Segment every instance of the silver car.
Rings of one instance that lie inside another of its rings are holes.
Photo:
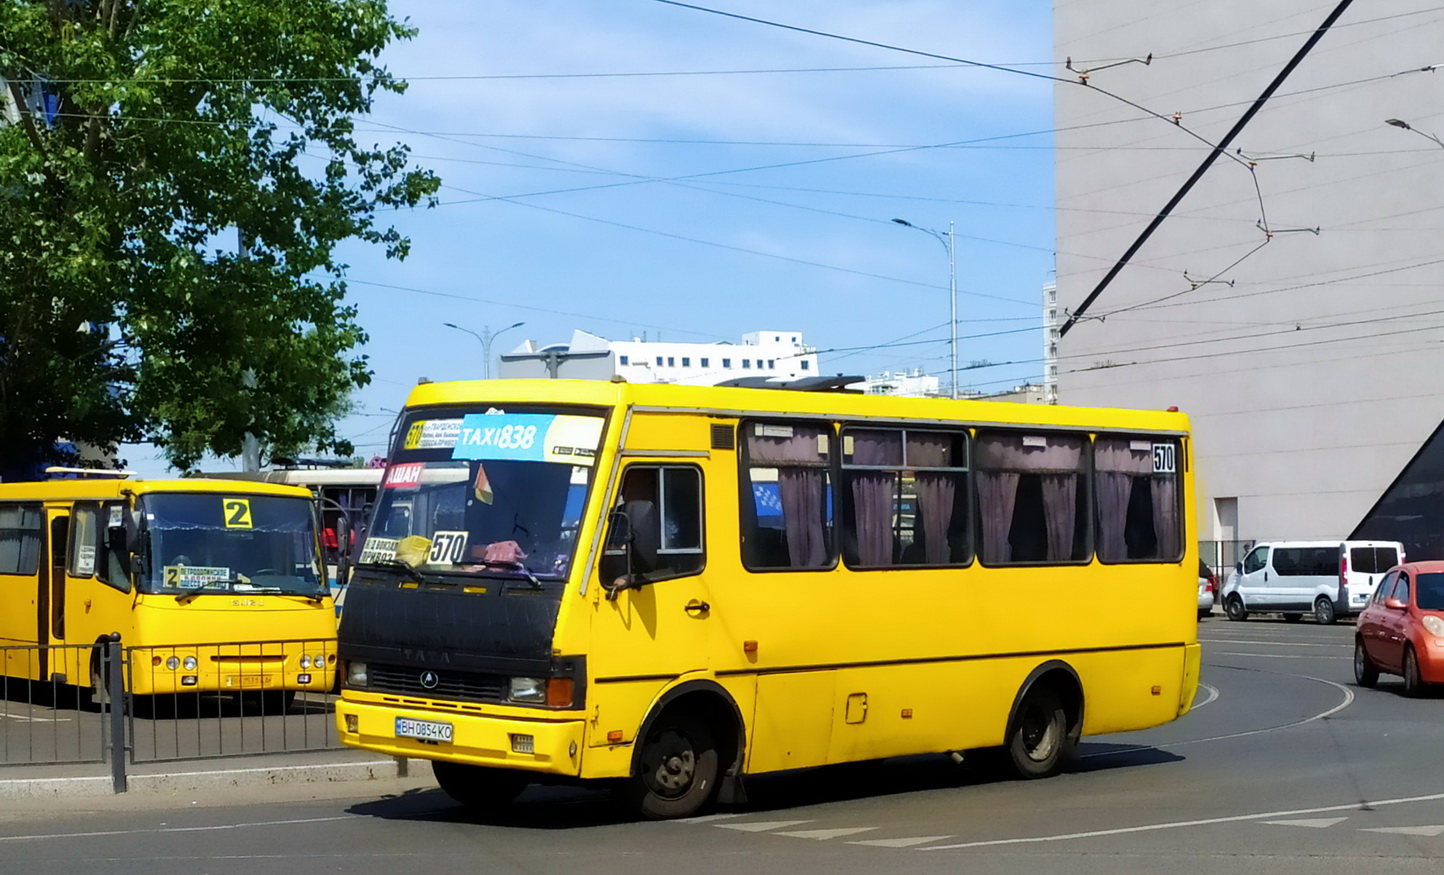
[[[1217,579],[1215,574],[1201,558],[1199,564],[1198,599],[1198,616],[1200,620],[1211,614],[1215,601],[1216,583]]]

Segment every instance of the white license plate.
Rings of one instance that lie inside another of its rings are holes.
[[[398,717],[395,720],[395,736],[400,737],[408,737],[426,741],[451,742],[453,737],[453,724],[439,722],[418,720]]]

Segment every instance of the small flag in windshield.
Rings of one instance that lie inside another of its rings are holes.
[[[474,483],[474,493],[477,499],[484,503],[489,505],[493,503],[494,495],[484,469],[484,465],[478,462],[477,469],[477,474]]]

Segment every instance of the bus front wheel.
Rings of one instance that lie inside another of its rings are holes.
[[[1020,776],[1026,779],[1046,777],[1055,773],[1059,767],[1067,741],[1067,717],[1062,702],[1050,687],[1042,686],[1031,689],[1027,694],[1019,710],[1007,748],[1012,764]]]
[[[637,772],[628,785],[628,794],[633,807],[646,818],[657,820],[690,816],[703,809],[711,800],[717,789],[718,771],[718,750],[712,734],[705,723],[693,715],[663,715],[647,732],[640,751]]]
[[[435,760],[431,763],[434,776],[442,790],[455,801],[469,808],[494,813],[513,801],[525,788],[528,782],[524,773],[466,764]]]

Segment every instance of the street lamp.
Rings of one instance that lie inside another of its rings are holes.
[[[1413,127],[1406,121],[1396,118],[1386,119],[1386,124],[1416,133],[1429,139],[1444,148],[1444,142],[1437,136]]]
[[[490,379],[490,365],[492,344],[497,337],[506,331],[522,326],[525,322],[518,322],[493,332],[486,326],[479,334],[473,330],[448,322],[443,322],[444,326],[470,334],[482,344],[483,350],[483,379]]]
[[[900,218],[893,218],[893,222],[903,226],[924,232],[936,238],[944,247],[948,254],[950,301],[950,398],[958,399],[957,382],[957,329],[956,284],[954,222],[950,221],[946,236],[935,230],[919,226]]]

